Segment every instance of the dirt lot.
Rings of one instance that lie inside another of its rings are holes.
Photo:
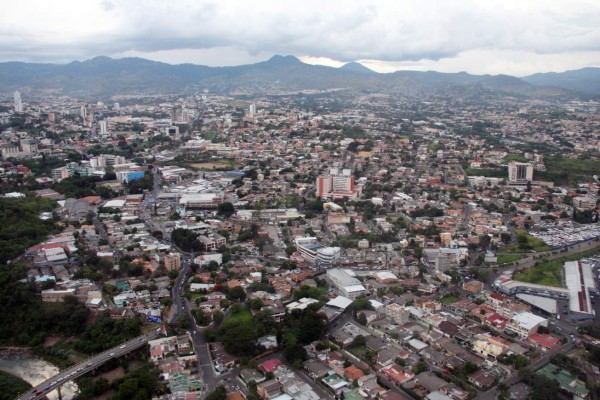
[[[189,164],[193,167],[197,169],[204,170],[212,170],[220,168],[231,168],[231,169],[235,168],[235,163],[225,160],[221,160],[219,161],[209,162],[195,163]]]

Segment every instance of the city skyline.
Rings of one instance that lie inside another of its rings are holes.
[[[276,54],[295,55],[305,63],[338,66],[350,61],[357,61],[378,72],[405,70],[452,72],[464,71],[475,74],[504,74],[523,76],[538,72],[560,71],[600,66],[600,30],[595,22],[600,18],[600,4],[584,0],[567,4],[558,1],[490,2],[480,4],[468,1],[446,2],[415,2],[357,1],[346,3],[343,9],[333,2],[246,3],[242,2],[213,3],[206,1],[184,4],[176,9],[165,3],[152,1],[115,3],[108,0],[86,2],[75,7],[68,0],[49,4],[32,0],[8,5],[0,19],[0,61],[19,61],[65,63],[101,55],[118,58],[135,56],[171,64],[189,63],[213,66],[240,65],[264,61]]]

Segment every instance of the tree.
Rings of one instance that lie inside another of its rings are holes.
[[[352,342],[350,346],[351,347],[362,347],[366,345],[366,338],[362,335],[357,335]]]
[[[360,312],[362,313],[358,313],[357,318],[357,323],[358,321],[361,325],[366,326],[368,322],[364,312]]]
[[[212,316],[214,322],[218,323],[222,322],[224,317],[224,313],[222,311],[218,310],[214,310]]]
[[[325,315],[310,311],[306,311],[302,317],[295,331],[298,341],[303,344],[308,344],[316,340],[320,339],[321,335],[327,330],[327,324],[324,316]]]
[[[232,203],[229,202],[225,202],[218,205],[218,210],[217,214],[220,215],[225,216],[223,217],[228,218],[232,216],[235,212],[235,208]]]
[[[186,229],[181,228],[177,228],[172,231],[171,235],[171,239],[173,243],[184,251],[190,252],[191,251],[200,251],[201,248],[197,238],[198,235],[191,231]]]
[[[425,360],[421,358],[418,362],[413,365],[411,369],[413,373],[417,375],[422,372],[426,371],[428,367],[428,365]]]
[[[247,303],[249,308],[252,310],[256,311],[260,310],[263,306],[264,305],[263,301],[259,298],[251,298],[253,299],[249,299]]]
[[[243,301],[245,299],[246,295],[245,291],[244,290],[241,286],[237,286],[229,290],[229,297],[233,300],[239,301]]]
[[[370,303],[369,299],[364,296],[361,296],[354,300],[350,307],[354,310],[372,310],[373,308],[372,304]]]
[[[205,400],[226,400],[227,398],[227,391],[224,385],[220,385],[215,388],[215,390],[208,394],[205,398]]]

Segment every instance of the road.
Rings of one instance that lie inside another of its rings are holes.
[[[120,345],[105,351],[62,371],[56,375],[46,380],[19,397],[18,400],[36,400],[45,398],[46,395],[67,382],[77,378],[99,367],[109,360],[118,358],[146,345],[147,342],[156,338],[160,335],[160,327],[157,330],[137,337]]]
[[[146,207],[153,208],[153,201],[144,201],[144,206],[140,211],[140,217],[151,231],[159,231],[163,233],[163,242],[169,245],[181,254],[181,268],[172,288],[172,310],[168,318],[168,322],[172,324],[180,318],[183,313],[187,314],[190,320],[192,341],[197,359],[198,365],[198,370],[204,383],[207,391],[213,391],[217,383],[222,377],[217,377],[213,365],[209,349],[208,344],[205,340],[202,329],[197,326],[188,303],[184,296],[184,287],[192,271],[191,265],[193,264],[195,256],[192,252],[185,252],[172,242],[165,229],[160,223],[153,220],[151,214]],[[158,173],[156,171],[154,185],[152,192],[148,195],[150,200],[155,200],[158,193],[159,185]]]

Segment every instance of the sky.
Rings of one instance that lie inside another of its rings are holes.
[[[176,0],[20,0],[5,2],[0,13],[0,61],[17,61],[63,63],[103,56],[118,58],[135,56],[173,64],[188,63],[215,66],[248,64],[266,60],[275,55],[293,55],[308,63],[338,66],[350,61],[357,61],[378,72],[392,72],[398,70],[433,70],[443,72],[464,71],[475,74],[504,74],[523,76],[538,72],[562,71],[587,67],[600,67],[600,0],[380,0]]]

